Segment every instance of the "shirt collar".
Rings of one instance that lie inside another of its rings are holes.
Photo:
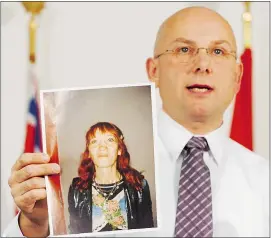
[[[189,140],[194,136],[204,136],[208,143],[212,154],[214,158],[218,165],[221,161],[222,157],[222,150],[225,145],[226,140],[227,136],[223,132],[224,128],[224,124],[217,129],[205,135],[197,135],[193,134],[181,125],[174,120],[167,114],[161,109],[158,115],[158,134],[170,155],[172,160],[176,161],[179,157],[180,154]]]
[[[221,164],[223,155],[223,151],[225,148],[227,144],[228,138],[226,133],[224,133],[225,129],[225,124],[223,123],[220,127],[213,131],[209,133],[204,136],[206,139],[210,148],[210,150],[214,158],[218,165]]]

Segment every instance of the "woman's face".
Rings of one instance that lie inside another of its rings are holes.
[[[100,168],[104,168],[111,167],[116,164],[118,154],[120,156],[120,152],[118,148],[118,141],[117,139],[112,133],[108,132],[103,133],[98,129],[96,132],[94,137],[90,139],[88,148],[89,150],[90,156],[92,159],[96,167]]]

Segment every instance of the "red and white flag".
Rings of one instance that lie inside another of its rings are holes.
[[[231,138],[249,149],[253,151],[253,119],[252,96],[252,52],[250,48],[245,48],[245,49],[241,57],[242,62],[244,67],[243,78],[242,76],[241,86],[240,90],[236,97],[235,105],[234,110],[230,135]]]
[[[41,133],[40,112],[38,90],[38,82],[35,69],[35,65],[31,63],[30,62],[29,77],[29,98],[27,116],[26,134],[24,152],[27,153],[33,153],[42,152],[42,142]]]
[[[42,152],[42,139],[41,134],[40,111],[39,101],[38,90],[38,81],[35,68],[35,64],[30,62],[29,68],[28,79],[28,107],[27,112],[26,131],[25,144],[24,149],[24,153],[38,153]],[[17,206],[15,209],[15,214],[19,213],[18,212]]]

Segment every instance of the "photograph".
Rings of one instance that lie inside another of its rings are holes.
[[[155,176],[155,125],[153,116],[155,108],[155,91],[153,83],[145,84],[110,86],[74,89],[41,90],[40,96],[41,106],[41,116],[44,150],[50,157],[50,163],[58,163],[62,171],[56,175],[46,176],[46,184],[50,234],[54,236],[66,235],[87,234],[102,232],[113,234],[123,231],[138,229],[157,229],[157,218]]]

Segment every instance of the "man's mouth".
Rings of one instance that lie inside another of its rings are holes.
[[[194,85],[190,85],[186,87],[190,92],[200,93],[204,93],[213,91],[213,88],[211,86],[204,84],[192,84]]]

